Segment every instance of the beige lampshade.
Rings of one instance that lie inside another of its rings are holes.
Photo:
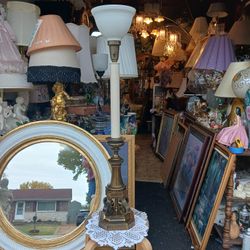
[[[122,38],[121,42],[119,56],[118,63],[120,63],[120,77],[126,79],[134,78],[138,77],[138,73],[136,57],[134,39],[132,35],[128,33]],[[97,38],[97,53],[100,54],[104,53],[105,54],[109,54],[109,49],[107,44],[107,40],[102,36],[101,36]],[[108,67],[103,76],[103,78],[110,78],[110,65],[111,61],[109,56],[109,63]]]
[[[16,44],[19,46],[27,46],[29,45],[32,38],[32,35],[35,30],[36,25],[40,14],[40,8],[37,6],[33,4],[25,2],[17,1],[8,1],[7,4],[7,20],[14,32],[16,37]]]
[[[203,39],[198,42],[192,52],[185,66],[185,68],[192,68],[196,63],[200,57],[203,52],[203,51],[208,40],[208,37],[207,37]]]
[[[195,18],[195,20],[190,31],[189,32],[193,39],[196,43],[207,35],[208,31],[208,25],[206,17],[201,17],[203,16]]]
[[[250,18],[248,17],[243,16],[242,18],[234,23],[228,34],[229,38],[232,40],[235,45],[249,45],[250,43]]]
[[[232,80],[233,78],[236,74],[237,73],[242,70],[245,69],[250,66],[250,61],[245,61],[241,62],[232,62],[229,66],[224,75],[220,84],[217,89],[215,93],[215,96],[220,97],[231,98],[235,98],[236,96],[233,91],[232,86]]]
[[[81,50],[76,53],[77,58],[80,66],[81,74],[81,82],[88,83],[90,83],[97,82],[94,71],[92,63],[91,55],[90,50],[90,42],[89,29],[86,25],[82,24],[83,25],[77,25],[73,23],[68,23],[67,26],[75,38],[79,43],[82,48]]]
[[[164,47],[166,43],[166,39],[159,36],[157,38],[156,36],[154,43],[152,51],[152,55],[154,56],[158,56],[159,57],[164,56]]]
[[[217,17],[222,18],[227,16],[228,14],[227,10],[226,9],[225,3],[221,2],[214,2],[216,3],[211,3],[207,12],[207,16],[212,17]]]
[[[27,54],[29,55],[40,50],[49,49],[47,48],[65,47],[74,49],[75,51],[79,51],[81,48],[80,44],[77,41],[72,34],[63,21],[60,16],[56,15],[45,15],[40,17],[41,22],[36,32],[29,48],[28,49]]]

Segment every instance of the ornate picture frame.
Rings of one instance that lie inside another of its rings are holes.
[[[183,220],[186,222],[188,213],[190,209],[195,192],[206,161],[206,158],[209,153],[210,146],[214,139],[213,134],[211,134],[206,130],[194,125],[190,125],[183,142],[179,154],[178,160],[176,163],[175,170],[172,181],[170,185],[170,195],[174,203],[175,210],[176,210],[179,221]]]
[[[211,156],[208,160],[206,166],[206,171],[204,171],[200,184],[193,203],[187,223],[187,228],[192,240],[195,249],[205,249],[211,233],[215,218],[229,179],[235,160],[235,155],[231,153],[228,149],[219,143],[215,143]]]

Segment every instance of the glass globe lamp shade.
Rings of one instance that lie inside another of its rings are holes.
[[[100,53],[98,54],[93,54],[92,57],[93,65],[94,69],[97,73],[100,77],[100,75],[102,76],[108,67],[108,54]]]
[[[108,42],[110,40],[121,40],[121,38],[126,35],[132,23],[132,19],[136,11],[135,8],[129,6],[121,5],[112,5],[107,4],[109,5],[104,5],[98,6],[92,9],[91,12],[94,17],[96,23],[99,30],[102,34],[103,36],[107,38]]]

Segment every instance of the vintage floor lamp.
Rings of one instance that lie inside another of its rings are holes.
[[[125,230],[133,227],[135,223],[133,211],[129,208],[127,197],[127,191],[126,187],[123,183],[121,175],[121,166],[122,160],[119,154],[119,149],[123,144],[123,140],[120,135],[120,79],[118,57],[119,59],[119,47],[121,43],[121,39],[126,35],[131,25],[132,19],[136,10],[131,7],[123,5],[104,5],[93,8],[91,11],[95,19],[98,29],[107,40],[110,50],[111,66],[110,64],[111,72],[110,78],[111,100],[111,138],[108,138],[108,142],[113,151],[113,155],[110,160],[110,163],[112,167],[112,175],[110,184],[106,188],[106,197],[104,201],[104,207],[100,214],[99,227],[109,230]]]

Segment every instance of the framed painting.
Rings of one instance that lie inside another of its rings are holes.
[[[160,111],[161,107],[162,98],[164,97],[166,93],[166,89],[158,84],[154,84],[153,89],[153,109],[158,110],[156,111]]]
[[[187,228],[192,239],[193,245],[196,250],[201,249],[206,249],[207,243],[209,239],[216,215],[220,204],[234,164],[235,160],[235,155],[231,153],[227,148],[220,144],[216,143],[213,149],[211,156],[208,161],[206,165],[206,170],[203,175],[197,192],[191,210],[188,220],[187,224]]]
[[[121,136],[125,139],[124,144],[121,148],[118,154],[122,157],[123,161],[121,168],[121,172],[123,181],[126,186],[127,186],[129,203],[131,207],[135,207],[135,136],[133,135],[123,135]],[[98,139],[110,155],[112,155],[112,151],[108,144],[106,140],[107,137],[110,137],[107,135],[94,135],[94,137]]]
[[[169,110],[163,114],[161,120],[160,128],[157,141],[156,149],[156,153],[163,161],[166,157],[166,155],[170,140],[171,140],[171,137],[177,123],[178,119],[178,113]]]
[[[214,140],[214,136],[206,131],[195,125],[190,125],[183,142],[180,152],[178,160],[176,164],[175,170],[172,181],[170,185],[170,195],[174,203],[177,214],[179,220],[183,220],[186,222],[188,213],[197,187],[199,182],[199,179],[202,173],[211,144]]]
[[[165,159],[162,167],[161,174],[164,186],[164,187],[168,187],[172,177],[174,170],[174,166],[175,166],[179,151],[184,137],[188,129],[184,124],[179,121],[177,125],[177,127],[175,131],[174,131],[170,141],[170,145],[172,146],[169,146],[166,154],[168,156],[167,159]]]

